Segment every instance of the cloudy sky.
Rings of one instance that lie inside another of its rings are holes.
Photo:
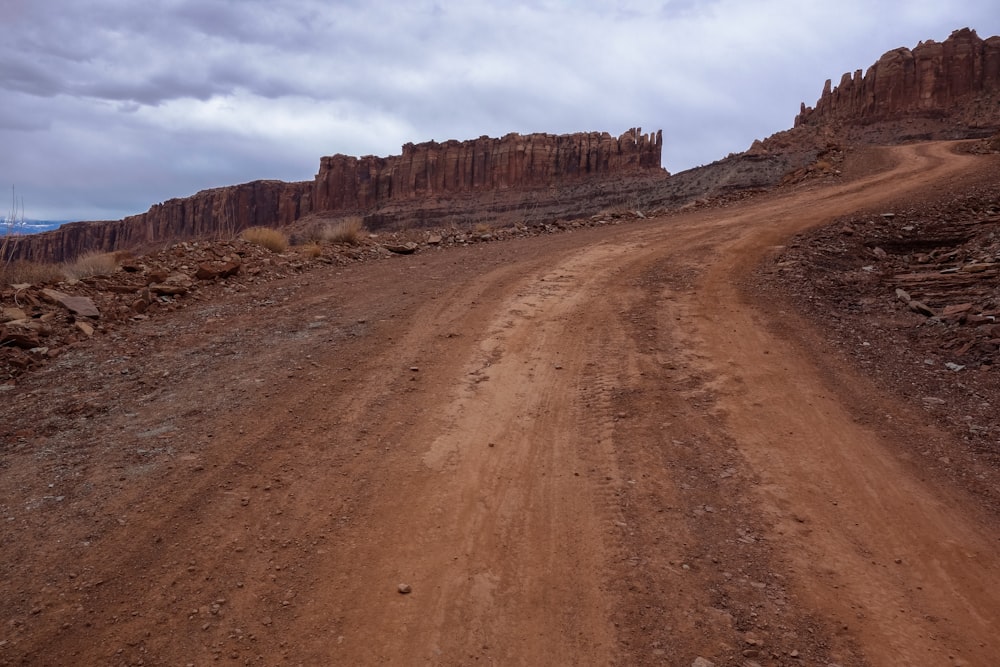
[[[0,0],[0,189],[1,216],[8,211],[12,186],[30,219],[113,219],[147,210],[152,204],[207,188],[259,179],[311,180],[323,154],[399,155],[402,143],[538,132],[607,131],[617,135],[634,126],[664,131],[664,166],[674,173],[746,149],[753,140],[790,127],[801,103],[814,104],[826,79],[870,65],[885,51],[931,39],[942,41],[955,29],[972,26],[983,38],[1000,33],[1000,7],[991,0],[717,0],[488,2],[473,0]]]

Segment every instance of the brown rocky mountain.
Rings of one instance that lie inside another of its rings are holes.
[[[114,221],[76,222],[48,232],[19,239],[12,251],[15,258],[47,262],[63,261],[87,251],[107,251],[148,247],[164,242],[207,237],[230,237],[250,226],[287,226],[309,214],[325,216],[362,215],[370,228],[385,227],[401,221],[451,221],[457,215],[483,223],[513,209],[533,208],[547,211],[561,205],[567,189],[583,185],[599,194],[574,213],[589,215],[610,203],[620,203],[632,185],[607,188],[607,196],[599,196],[601,182],[619,182],[623,179],[662,180],[667,174],[661,169],[662,131],[646,134],[636,127],[619,136],[596,132],[561,135],[512,133],[500,138],[406,144],[401,155],[388,157],[336,155],[322,158],[319,170],[313,182],[260,181],[202,191],[190,197],[173,199],[153,206],[145,213]]]
[[[836,89],[831,87],[831,81],[827,80],[821,96],[814,109],[803,105],[794,125],[819,125],[836,121],[861,125],[881,121],[911,118],[926,118],[949,121],[951,127],[973,130],[985,127],[994,132],[1000,120],[1000,111],[993,102],[1000,88],[1000,35],[983,40],[973,30],[967,28],[953,32],[943,44],[930,40],[921,43],[912,50],[903,47],[887,52],[863,75],[860,69],[853,74],[845,73]]]
[[[795,151],[813,151],[831,144],[884,144],[915,140],[981,138],[1000,132],[1000,35],[982,39],[970,28],[955,30],[944,42],[924,41],[912,49],[901,47],[886,53],[865,72],[845,73],[836,87],[828,79],[814,108],[802,104],[792,129],[755,143],[750,152],[758,154]]]

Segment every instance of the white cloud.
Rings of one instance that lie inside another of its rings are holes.
[[[673,172],[745,149],[753,140],[790,126],[800,102],[815,103],[825,79],[871,65],[884,51],[930,38],[944,40],[952,30],[969,25],[985,36],[1000,33],[1000,12],[979,0],[811,3],[788,0],[546,1],[505,3],[467,1],[187,0],[156,0],[139,4],[122,0],[0,0],[9,38],[0,43],[0,140],[6,151],[0,166],[0,186],[17,185],[34,217],[115,217],[144,210],[152,203],[208,187],[262,178],[305,179],[314,173],[320,156],[335,153],[388,155],[398,153],[401,143],[523,132],[622,131],[634,125],[664,130],[664,163]]]

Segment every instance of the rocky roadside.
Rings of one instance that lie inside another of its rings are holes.
[[[1000,509],[1000,488],[994,472],[1000,468],[1000,258],[1000,185],[985,183],[951,193],[940,193],[932,202],[851,216],[793,239],[759,274],[763,288],[788,296],[795,309],[808,315],[838,352],[870,378],[954,434],[961,449],[934,442],[913,442],[911,453],[925,469],[942,474],[986,500],[995,510]],[[872,415],[873,419],[886,421],[885,415]]]
[[[326,265],[343,266],[453,247],[570,231],[588,227],[618,224],[647,217],[641,211],[619,210],[579,220],[495,228],[484,226],[468,229],[449,228],[361,235],[355,244],[302,244],[277,254],[240,238],[229,241],[193,241],[174,244],[160,251],[137,257],[125,256],[113,273],[48,284],[19,284],[0,288],[0,391],[8,391],[15,386],[16,378],[96,336],[106,335],[116,329],[194,304],[223,298],[251,288]]]

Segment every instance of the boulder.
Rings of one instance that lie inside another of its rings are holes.
[[[195,278],[202,280],[212,280],[226,278],[238,273],[242,263],[235,261],[231,261],[223,263],[201,264],[195,274]]]
[[[0,328],[0,347],[5,346],[9,346],[27,350],[37,348],[41,346],[41,342],[38,336],[34,332],[16,331],[7,331]]]
[[[407,242],[402,244],[383,244],[383,247],[393,253],[400,254],[412,254],[418,250],[418,244],[414,242]]]

